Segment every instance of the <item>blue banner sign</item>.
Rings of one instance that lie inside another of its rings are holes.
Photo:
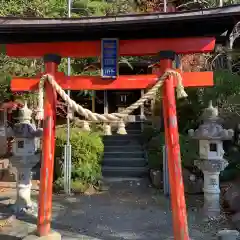
[[[106,39],[102,39],[101,42],[101,74],[102,78],[116,78],[118,74],[118,39],[110,38]]]

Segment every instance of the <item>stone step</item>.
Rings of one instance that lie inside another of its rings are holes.
[[[131,123],[125,123],[125,129],[128,131],[126,132],[131,131],[141,131],[143,124],[141,123],[136,124],[134,123],[135,124]],[[115,133],[118,128],[118,124],[114,125],[110,125],[112,126],[112,129]]]
[[[119,145],[121,146],[115,145],[105,145],[104,147],[104,151],[107,152],[124,152],[122,151],[126,152],[143,151],[143,146],[139,144],[131,144],[129,145],[124,146],[122,145],[123,146]]]
[[[108,136],[104,136],[106,137],[117,136],[125,136],[130,135],[130,137],[135,137],[135,135],[141,135],[142,133],[143,132],[139,129],[138,131],[137,129],[131,130],[126,129],[127,134],[125,135],[121,135],[117,133],[117,129],[113,129],[115,130],[112,130],[112,135]]]
[[[137,145],[139,144],[140,145],[139,141],[136,137],[136,139],[129,139],[125,138],[127,139],[116,139],[112,140],[110,139],[104,140],[104,146],[125,146],[129,145],[129,146]]]
[[[122,147],[122,145],[124,143],[120,143],[120,141],[125,141],[125,144],[123,145],[135,144],[133,145],[138,144],[140,144],[141,139],[141,135],[138,134],[134,135],[118,135],[104,136],[103,141],[104,144],[107,145],[113,145],[108,143],[113,141],[114,145],[120,145],[118,144],[119,142]]]
[[[118,158],[114,157],[116,158],[104,158],[103,161],[102,165],[112,167],[110,166],[117,167],[143,167],[147,165],[146,161],[143,157],[141,158]]]
[[[144,177],[148,175],[148,168],[146,167],[114,167],[104,166],[103,168],[102,166],[102,171],[103,177],[132,177],[130,178]]]
[[[142,133],[141,129],[127,129],[126,127],[127,135],[140,135]]]
[[[141,127],[143,123],[139,122],[135,122],[137,123],[126,123],[125,128],[128,130],[141,130]]]
[[[114,158],[127,159],[136,158],[140,158],[144,157],[144,152],[142,151],[126,152],[120,151],[122,152],[106,152],[105,150],[104,154],[104,158]]]
[[[141,180],[147,177],[145,176],[143,177],[104,177],[103,180],[105,184],[107,184],[115,182],[130,182],[130,185],[135,182],[143,181]]]
[[[103,136],[103,140],[114,139],[127,139],[134,138],[132,139],[138,138],[140,138],[138,137],[142,135],[137,133],[132,133],[134,134],[124,134],[126,135],[119,134],[115,134]]]

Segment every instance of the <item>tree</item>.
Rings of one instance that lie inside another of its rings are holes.
[[[2,0],[2,3],[0,7],[0,16],[29,17],[63,17],[67,15],[67,4],[65,0],[12,0],[7,0],[9,1]]]
[[[0,16],[28,17],[67,17],[67,0],[10,0],[8,1],[2,0],[0,6]],[[1,70],[0,81],[1,86],[0,95],[0,102],[9,99],[13,98],[13,96],[9,90],[10,76],[23,76],[27,77],[32,76],[42,71],[43,67],[43,64],[41,60],[27,59],[20,59],[10,58],[4,55],[0,55],[0,72]],[[104,0],[96,0],[92,1],[84,0],[77,0],[73,2],[73,17],[105,15],[111,10],[112,4]],[[82,66],[84,66],[82,70],[89,64],[95,60],[93,59],[72,59],[72,64],[75,65],[81,63]],[[62,61],[59,67],[61,71],[67,72],[67,63],[66,59],[62,59]],[[72,68],[72,74],[80,74],[82,69],[75,70],[77,69]]]
[[[105,15],[124,13],[128,13],[136,11],[157,11],[162,10],[163,2],[162,0],[104,0],[75,0],[72,5],[73,11],[73,17]],[[7,0],[9,1],[2,0],[2,4],[0,6],[0,16],[38,17],[67,17],[67,0]],[[39,60],[17,59],[9,58],[3,55],[0,55],[0,69],[2,74],[0,77],[0,82],[3,87],[0,93],[1,101],[10,93],[5,91],[5,90],[9,84],[9,76],[31,76],[41,71],[43,67],[43,63]],[[182,58],[182,63],[184,70],[197,70],[206,69],[206,63],[208,58],[213,58],[208,55],[193,54],[195,55],[187,55]],[[86,73],[85,68],[98,59],[92,58],[87,59],[72,59],[72,68],[71,70],[72,74],[81,74],[82,72]],[[63,59],[59,68],[66,73],[67,68],[66,59]],[[206,7],[218,5],[216,1],[208,0]],[[189,1],[181,0],[176,2],[176,6],[189,3]],[[239,0],[226,1],[225,4],[237,3]],[[136,58],[138,62],[143,58]],[[130,60],[135,60],[135,58],[131,58]]]
[[[112,4],[107,2],[108,1],[100,0],[95,0],[91,1],[87,0],[78,0],[74,1],[72,6],[73,10],[74,16],[104,16],[110,13],[111,12],[113,8]]]

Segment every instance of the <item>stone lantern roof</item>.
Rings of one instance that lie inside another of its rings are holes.
[[[220,120],[218,109],[217,107],[213,107],[212,102],[210,100],[209,105],[206,109],[205,108],[202,115],[203,123],[196,130],[190,129],[188,132],[190,137],[194,139],[201,140],[229,140],[233,138],[234,132],[232,129],[224,129],[220,123],[219,124]]]
[[[36,129],[36,125],[31,123],[32,115],[32,110],[28,108],[27,103],[25,103],[23,108],[19,109],[18,111],[18,115],[16,118],[19,122],[15,124],[14,123],[13,132],[13,136],[16,138],[37,138],[42,136],[42,134],[43,130],[40,128]]]
[[[30,121],[32,118],[32,110],[28,108],[26,101],[24,105],[24,106],[18,110],[18,116],[15,118],[17,119],[21,122],[26,121]]]

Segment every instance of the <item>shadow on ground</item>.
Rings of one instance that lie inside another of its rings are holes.
[[[52,228],[58,231],[62,234],[64,240],[90,239],[101,240],[157,240],[168,240],[173,239],[172,234],[172,216],[171,214],[169,200],[155,190],[149,187],[149,183],[146,180],[138,182],[129,182],[113,183],[110,187],[108,191],[90,196],[70,196],[58,195],[54,196],[52,209],[53,213],[52,218]],[[208,228],[203,228],[196,211],[190,210],[188,215],[191,236],[194,240],[207,239],[209,240],[216,239],[215,235],[217,231],[216,227],[223,228],[223,226],[218,226],[214,227],[207,225]],[[13,225],[12,230],[7,232],[10,235],[20,237],[26,235],[34,230],[36,222],[36,218],[30,216],[22,218],[22,221],[18,221]],[[32,197],[37,199],[37,194]]]
[[[21,238],[13,236],[2,234],[0,232],[0,239],[3,240],[21,240]]]

